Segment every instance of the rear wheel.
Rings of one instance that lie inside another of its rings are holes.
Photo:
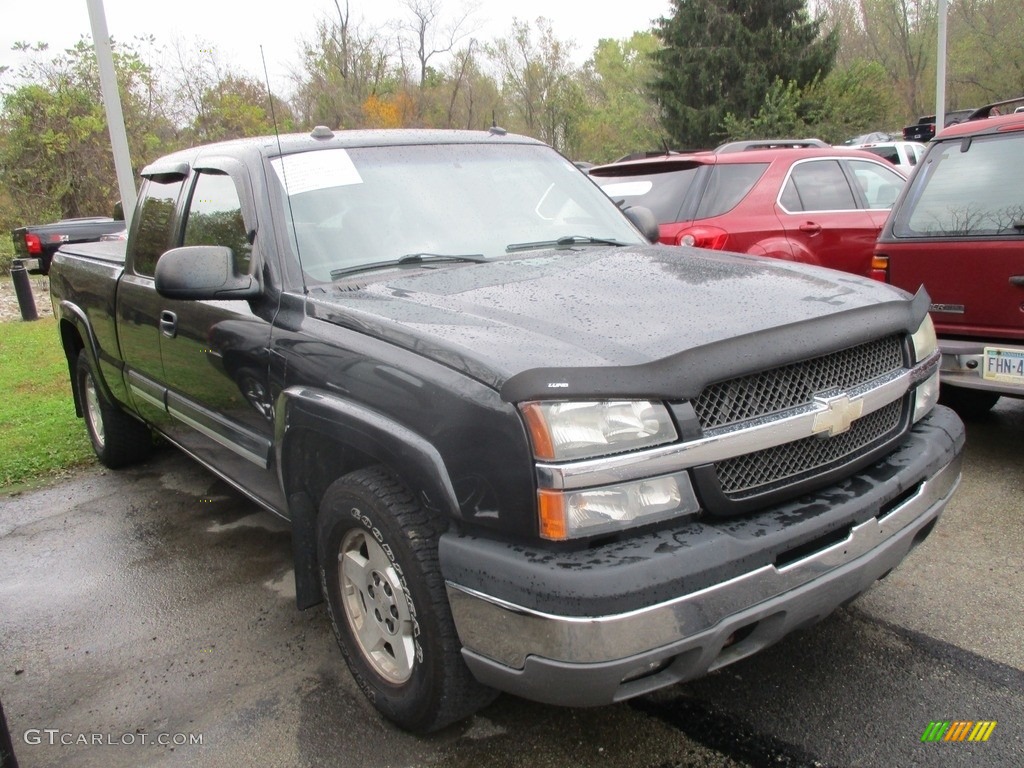
[[[76,363],[76,385],[88,434],[94,451],[100,462],[109,468],[118,468],[142,461],[151,453],[153,445],[152,432],[144,425],[107,400],[99,389],[94,372],[84,353],[79,353]]]
[[[379,467],[356,471],[332,483],[322,500],[318,520],[318,540],[321,581],[337,640],[354,679],[378,711],[404,729],[421,733],[434,731],[469,715],[493,700],[497,693],[477,683],[463,662],[437,559],[438,529],[405,485]]]
[[[946,405],[954,410],[964,418],[976,418],[982,416],[990,411],[1000,398],[999,394],[990,391],[943,385],[940,388],[940,403]]]

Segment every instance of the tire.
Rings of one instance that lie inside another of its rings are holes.
[[[147,458],[153,449],[153,436],[148,427],[130,416],[105,398],[96,383],[96,377],[85,355],[80,353],[76,361],[76,374],[75,383],[82,409],[88,435],[96,456],[104,466],[114,469],[140,462]]]
[[[991,391],[972,389],[961,387],[946,386],[940,386],[940,395],[939,402],[953,409],[963,418],[979,418],[989,412],[995,405],[1000,398],[999,394]]]
[[[468,716],[492,701],[498,693],[477,683],[463,661],[438,562],[436,523],[422,509],[409,489],[382,468],[374,467],[353,472],[334,482],[324,495],[319,512],[317,530],[321,584],[336,637],[352,676],[372,704],[382,715],[404,729],[416,733],[429,733]]]

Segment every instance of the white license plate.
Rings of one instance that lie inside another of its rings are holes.
[[[984,347],[984,359],[983,378],[987,380],[1010,383],[1024,384],[1024,350],[1010,349],[995,347]]]

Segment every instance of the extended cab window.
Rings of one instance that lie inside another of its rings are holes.
[[[231,178],[226,174],[214,172],[203,172],[198,175],[192,193],[187,214],[183,245],[218,245],[231,248],[234,258],[235,269],[238,274],[248,274],[252,247],[248,239],[237,191]]]
[[[944,142],[932,150],[926,165],[919,169],[913,193],[907,197],[892,225],[895,237],[990,236],[1020,233],[1024,212],[1024,134],[1006,134],[1001,136],[976,138],[972,140]]]
[[[795,165],[780,198],[780,203],[788,212],[851,210],[857,208],[856,200],[844,173],[837,160],[813,160]]]
[[[183,182],[179,179],[167,182],[148,179],[142,191],[142,200],[138,216],[139,220],[133,238],[133,265],[136,274],[150,276],[154,275],[156,262],[160,255],[170,247],[172,221],[177,199],[182,187]]]

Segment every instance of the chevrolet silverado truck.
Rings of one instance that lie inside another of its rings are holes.
[[[11,231],[15,258],[21,259],[29,273],[47,275],[54,254],[61,245],[99,241],[102,237],[113,235],[125,229],[125,223],[123,219],[108,217],[84,217],[67,219],[44,225],[32,225],[20,227]]]
[[[576,706],[605,705],[690,679],[750,655],[854,599],[891,570],[930,533],[959,481],[963,426],[952,410],[936,405],[939,359],[927,299],[865,278],[777,260],[653,244],[657,226],[648,210],[620,210],[591,180],[549,146],[495,129],[486,132],[332,131],[319,126],[309,134],[241,140],[178,152],[147,166],[128,242],[62,247],[51,270],[52,299],[78,410],[101,463],[116,468],[145,457],[157,432],[268,510],[290,520],[298,608],[325,602],[343,655],[355,679],[380,713],[411,732],[429,732],[469,715],[502,691],[543,702]]]

